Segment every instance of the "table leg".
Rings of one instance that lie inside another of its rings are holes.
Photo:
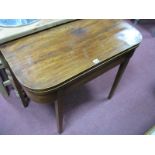
[[[113,95],[118,85],[119,81],[120,81],[123,74],[126,68],[130,58],[129,56],[122,64],[121,63],[119,68],[115,79],[110,92],[108,98],[108,99],[112,99],[111,98]]]
[[[59,135],[61,132],[62,134],[63,128],[63,91],[61,90],[59,90],[57,94],[57,100],[55,102],[55,111],[56,115],[57,127]]]
[[[9,91],[7,87],[5,86],[4,86],[3,82],[8,80],[6,74],[2,68],[0,71],[1,82],[0,83],[0,92],[2,92],[2,94],[6,97],[10,96],[9,95]]]
[[[29,102],[29,99],[22,87],[12,72],[9,68],[9,66],[5,60],[2,54],[1,53],[0,51],[0,69],[4,68],[3,69],[3,78],[6,80],[2,83],[5,84],[3,83],[7,82],[6,85],[8,84],[8,80],[12,86],[13,84],[14,89],[15,87],[16,92],[18,95],[18,96],[20,99],[24,107],[27,107]],[[2,90],[2,85],[1,88]]]
[[[29,99],[25,92],[22,88],[21,86],[14,75],[13,74],[9,69],[6,69],[6,72],[10,81],[11,81],[11,83],[15,89],[16,93],[16,95],[17,93],[24,107],[27,107],[29,103]]]
[[[0,84],[0,93],[1,93],[6,97],[10,96],[9,95],[7,88],[1,83]]]
[[[5,67],[2,60],[1,55],[0,57],[0,76],[1,80],[0,85],[0,92],[2,92],[2,93],[5,97],[9,96],[9,91],[7,87],[5,86],[4,86],[3,82],[8,80],[7,74],[5,72]]]

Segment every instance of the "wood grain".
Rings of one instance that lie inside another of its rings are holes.
[[[16,82],[19,82],[26,93],[32,100],[43,103],[52,102],[56,100],[55,107],[58,131],[60,134],[63,130],[63,97],[67,91],[69,91],[91,80],[117,65],[121,65],[117,75],[109,96],[109,98],[112,96],[120,80],[129,60],[140,43],[142,39],[141,34],[133,27],[127,23],[121,20],[79,20],[41,32],[13,41],[2,46],[1,45],[0,49],[8,64],[13,77],[16,77]]]
[[[50,29],[28,36],[11,42],[4,45],[0,47],[3,55],[8,63],[14,74],[20,83],[25,87],[35,91],[55,89],[61,86],[65,82],[73,78],[78,76],[84,72],[106,60],[119,54],[137,45],[141,42],[142,37],[140,33],[134,28],[132,26],[121,20],[79,20],[73,22]]]

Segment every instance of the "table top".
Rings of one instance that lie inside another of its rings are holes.
[[[120,20],[78,20],[76,21],[59,26],[28,36],[22,38],[8,43],[1,46],[0,49],[2,53],[16,77],[21,84],[29,89],[38,91],[41,90],[53,89],[61,85],[65,82],[69,80],[78,76],[88,70],[98,65],[106,60],[130,49],[137,45],[141,42],[142,38],[141,34],[132,26],[124,21]]]

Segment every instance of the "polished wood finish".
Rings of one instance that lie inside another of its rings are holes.
[[[0,74],[2,81],[0,84],[0,92],[1,92],[3,96],[8,97],[9,95],[9,90],[7,86],[11,86],[9,85],[13,86],[14,90],[15,88],[16,96],[20,98],[21,102],[25,108],[26,107],[27,107],[29,102],[29,98],[27,96],[19,83],[16,79],[16,78],[13,74],[11,70],[10,71],[9,66],[6,61],[3,57],[3,54],[2,56],[0,52]]]
[[[8,75],[10,82],[11,80],[11,83],[15,89],[16,93],[16,94],[19,98],[20,99],[22,104],[23,104],[24,107],[27,107],[29,104],[29,99],[22,87],[12,72],[8,69],[7,70]]]
[[[131,56],[132,56],[133,52],[132,51],[128,57],[127,57],[125,61],[121,63],[119,68],[115,79],[110,92],[108,98],[109,99],[111,99],[114,93],[114,92],[116,89],[120,80],[121,80],[121,78],[126,68]]]
[[[79,20],[71,23],[60,26],[19,39],[11,42],[2,46],[1,50],[4,56],[11,68],[13,72],[21,84],[26,87],[32,90],[37,91],[48,90],[52,89],[53,90],[61,86],[69,80],[87,70],[95,66],[97,62],[101,63],[101,62],[118,54],[138,44],[141,40],[141,36],[138,31],[128,24],[120,20]]]
[[[117,65],[121,65],[111,91],[109,98],[111,97],[122,75],[131,56],[142,40],[141,34],[133,27],[127,23],[121,20],[79,20],[75,21],[28,36],[22,38],[3,45],[0,48],[0,49],[8,64],[14,76],[29,97],[35,101],[43,103],[52,102],[56,100],[55,105],[56,115],[59,134],[62,130],[63,118],[63,106],[62,99],[65,91],[69,91],[91,80]]]
[[[57,100],[55,102],[55,110],[57,123],[58,133],[61,133],[63,130],[63,105],[64,107],[63,102],[63,98],[64,94],[63,89],[61,91],[60,89],[57,93]]]

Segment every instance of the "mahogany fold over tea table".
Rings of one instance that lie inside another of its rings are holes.
[[[120,66],[108,98],[111,98],[128,63],[135,50],[141,42],[142,38],[141,34],[133,27],[129,24],[122,20],[77,20],[69,23],[45,30],[10,42],[2,45],[0,47],[1,54],[7,65],[12,77],[14,83],[19,90],[19,91],[23,89],[29,98],[37,102],[44,103],[55,103],[55,109],[57,122],[58,132],[61,133],[63,129],[63,97],[65,93],[95,78],[119,64]],[[27,104],[23,97],[22,103],[23,101],[26,106]]]

